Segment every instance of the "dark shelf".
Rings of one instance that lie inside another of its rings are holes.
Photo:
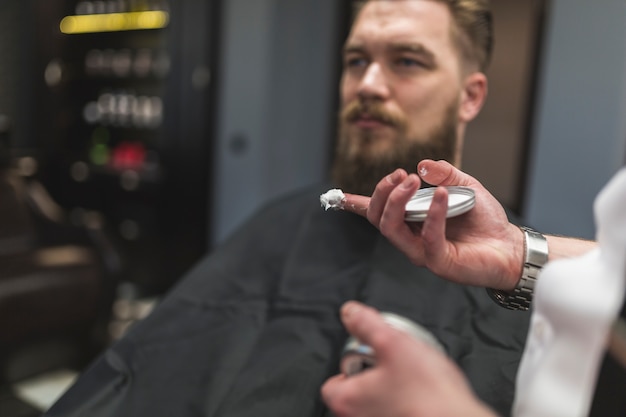
[[[159,6],[169,12],[168,26],[161,29],[75,34],[60,33],[59,23],[64,16],[75,14],[86,5],[77,0],[48,0],[45,4],[37,3],[37,28],[46,28],[35,35],[36,66],[46,76],[34,89],[33,99],[37,124],[33,127],[37,152],[41,161],[40,177],[54,199],[70,213],[94,212],[101,216],[124,260],[123,279],[138,283],[147,293],[164,292],[208,250],[209,192],[215,92],[211,85],[200,90],[189,85],[194,70],[199,67],[210,68],[213,82],[216,77],[215,67],[218,0],[159,1]]]

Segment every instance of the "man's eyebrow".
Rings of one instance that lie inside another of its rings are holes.
[[[360,53],[364,51],[364,46],[357,44],[348,44],[343,47],[343,54],[352,53]]]
[[[435,54],[430,50],[421,44],[415,43],[400,43],[396,44],[393,44],[388,48],[395,52],[409,52],[421,55],[431,60],[435,61]]]
[[[430,60],[435,61],[435,54],[430,50],[421,44],[417,43],[396,43],[388,46],[388,49],[394,52],[408,52],[417,54],[421,55]],[[364,53],[366,49],[364,45],[358,44],[346,44],[343,48],[343,54],[356,53]]]

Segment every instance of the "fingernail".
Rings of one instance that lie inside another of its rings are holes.
[[[387,176],[386,178],[389,183],[393,185],[397,185],[399,183],[400,179],[400,174],[399,170],[397,170],[392,173],[388,175]]]
[[[419,168],[419,174],[422,178],[423,177],[427,175],[428,175],[428,171],[426,167],[423,166]]]
[[[347,318],[353,315],[360,310],[360,306],[356,303],[352,302],[347,302],[349,303],[344,304],[342,311],[343,316]]]
[[[415,175],[411,175],[405,179],[401,185],[403,189],[408,189],[412,188],[415,184],[416,180],[414,176]]]

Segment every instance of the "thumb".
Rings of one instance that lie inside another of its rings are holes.
[[[474,187],[480,185],[478,181],[470,175],[466,174],[455,167],[445,160],[433,161],[435,160],[423,160],[418,163],[417,171],[420,177],[426,182],[432,185],[439,186],[467,186]]]
[[[349,301],[342,306],[341,313],[341,318],[349,333],[365,344],[371,346],[376,352],[380,349],[387,339],[393,336],[394,329],[386,322],[380,312],[359,302]]]

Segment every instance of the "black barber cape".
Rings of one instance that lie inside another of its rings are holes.
[[[514,382],[529,325],[530,313],[505,310],[490,300],[484,289],[457,285],[438,278],[426,269],[414,266],[361,216],[341,211],[324,211],[319,202],[319,195],[328,189],[319,187],[277,201],[257,213],[220,247],[195,266],[160,303],[149,317],[138,323],[122,338],[97,359],[47,413],[47,417],[161,416],[300,417],[330,415],[320,397],[320,387],[327,378],[337,373],[342,348],[348,336],[339,319],[339,307],[350,298],[410,318],[431,331],[444,346],[449,356],[462,368],[478,396],[502,415],[509,415],[514,393]]]

